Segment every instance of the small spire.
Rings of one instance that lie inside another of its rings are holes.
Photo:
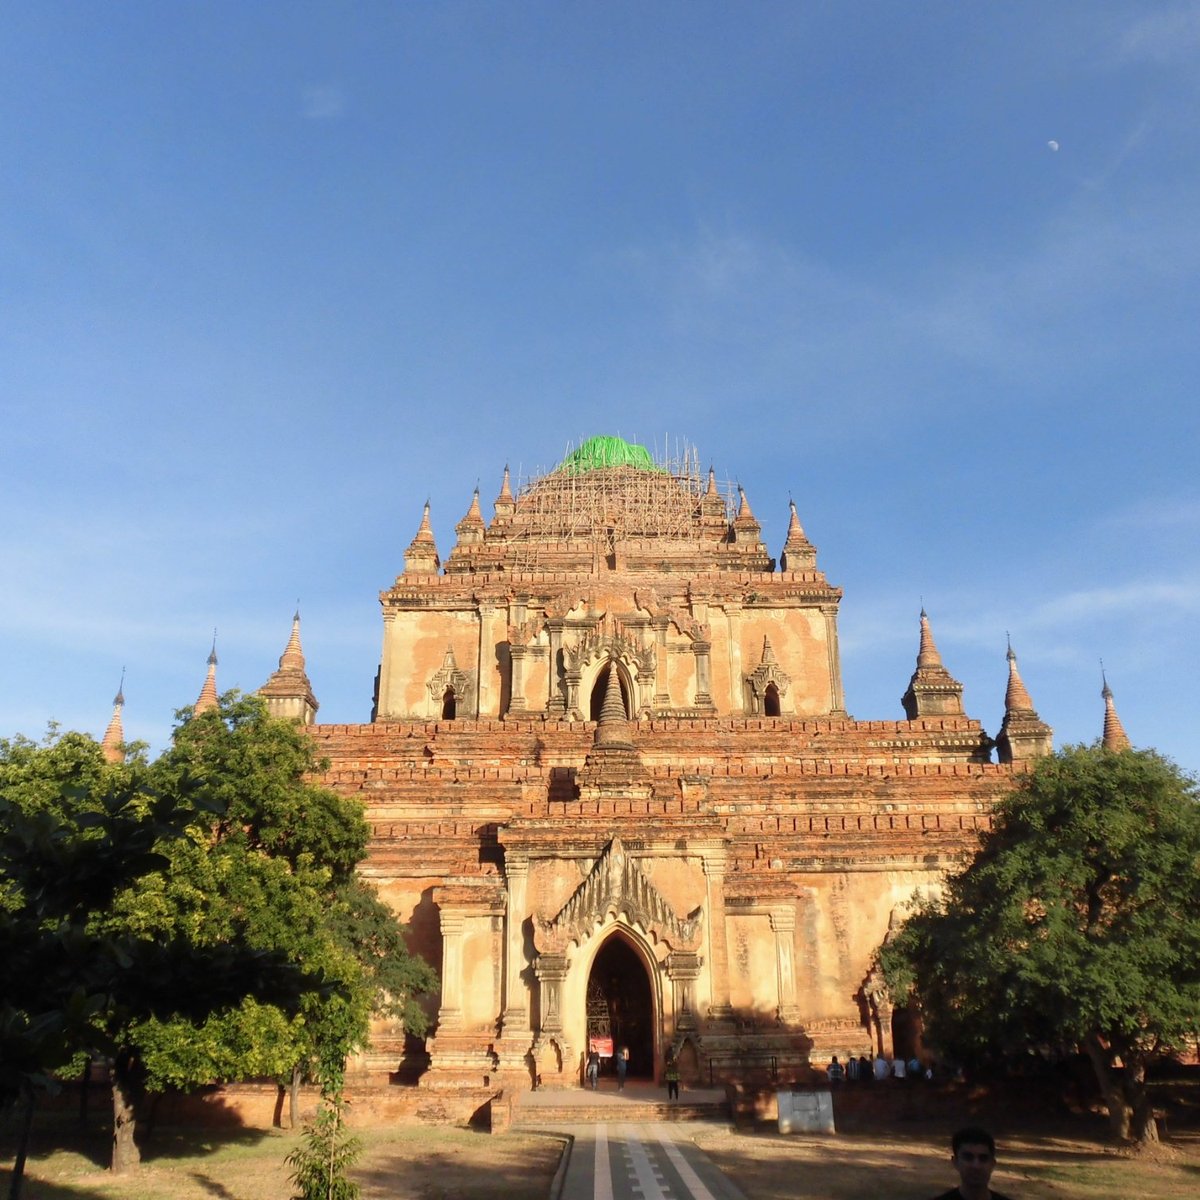
[[[266,699],[268,710],[273,716],[301,720],[305,725],[312,722],[319,707],[306,672],[306,665],[301,641],[300,614],[298,606],[293,616],[290,636],[279,660],[278,668],[256,694]]]
[[[298,608],[293,615],[291,634],[279,661],[279,667],[282,671],[287,669],[305,671],[305,661],[301,645],[300,630],[300,616]]]
[[[794,500],[789,497],[789,506],[790,512],[787,539],[788,543],[803,541],[807,540],[799,519],[797,509]]]
[[[962,686],[945,667],[933,638],[930,622],[923,604],[920,611],[920,637],[916,667],[901,702],[909,720],[934,716],[963,716],[962,699]]]
[[[920,612],[920,639],[917,663],[918,669],[924,667],[941,667],[943,663],[932,634],[930,622],[925,609],[922,605]]]
[[[717,496],[718,492],[716,482],[714,467],[710,464],[708,472],[706,496]]]
[[[466,513],[456,526],[459,542],[464,544],[477,543],[483,540],[485,525],[480,511],[479,490],[477,486],[474,491],[470,505]]]
[[[1005,698],[1005,713],[1035,712],[1031,698],[1021,678],[1017,664],[1017,657],[1012,648],[1010,636],[1006,634],[1008,645],[1006,656],[1009,668],[1009,675]]]
[[[197,700],[193,708],[193,716],[197,716],[206,711],[220,707],[216,685],[216,669],[218,662],[216,651],[216,630],[214,629],[212,648],[207,660],[207,672],[205,680]]]
[[[775,664],[777,660],[769,639],[769,635],[764,635],[761,662],[763,664]]]
[[[1009,675],[1005,698],[1005,713],[996,742],[1000,762],[1008,764],[1028,761],[1053,751],[1053,731],[1038,715],[1018,671],[1016,654],[1006,633],[1008,644],[1006,655],[1009,668]]]
[[[509,465],[505,464],[503,474],[502,487],[498,499],[511,501],[513,497],[510,484],[510,472]]]
[[[422,519],[417,532],[414,538],[414,543],[434,543],[434,538],[430,521],[430,502],[428,498],[424,505]]]
[[[1112,691],[1108,684],[1102,664],[1102,697],[1105,703],[1105,709],[1102,740],[1102,747],[1106,750],[1118,752],[1130,749],[1132,745],[1123,727],[1116,710]]]
[[[744,489],[739,483],[738,487],[739,503],[736,520],[740,522],[745,521],[754,521],[754,516]]]
[[[405,572],[411,571],[415,573],[436,573],[441,565],[430,521],[430,503],[427,498],[424,506],[421,522],[417,532],[405,552]]]
[[[122,713],[125,702],[123,687],[125,670],[123,666],[119,687],[113,701],[113,712],[101,742],[102,751],[106,761],[113,763],[122,761],[124,757],[122,749],[124,740]]]
[[[782,570],[808,570],[815,569],[816,561],[816,550],[807,537],[800,522],[794,500],[789,497],[789,522],[787,534],[780,561]]]

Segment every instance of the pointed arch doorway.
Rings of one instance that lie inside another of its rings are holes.
[[[624,1045],[629,1049],[629,1078],[653,1079],[655,1066],[654,1009],[652,988],[646,965],[631,944],[617,932],[606,939],[594,959],[589,973],[587,989],[587,1037],[611,1038],[614,1054]],[[605,1062],[606,1073],[614,1073],[614,1060],[610,1059]]]

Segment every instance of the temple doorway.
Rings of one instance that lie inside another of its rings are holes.
[[[646,967],[638,954],[623,936],[614,933],[603,945],[593,961],[587,985],[587,1037],[603,1047],[611,1046],[613,1056],[625,1045],[629,1051],[629,1078],[653,1079],[654,1073],[654,1033],[652,992]],[[615,1058],[602,1056],[603,1075],[615,1075]]]

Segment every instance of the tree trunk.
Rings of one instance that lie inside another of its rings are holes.
[[[1115,1141],[1126,1141],[1130,1138],[1131,1107],[1119,1082],[1114,1076],[1111,1064],[1112,1052],[1101,1043],[1098,1037],[1091,1035],[1084,1044],[1108,1110],[1110,1131]]]
[[[83,1068],[80,1080],[80,1089],[78,1119],[81,1126],[87,1122],[90,1085],[90,1080],[92,1063],[89,1057]]]
[[[277,1092],[276,1099],[273,1111],[272,1124],[276,1128],[282,1128],[282,1112],[287,1090],[285,1086],[282,1082],[277,1081]]]
[[[135,1139],[136,1127],[136,1104],[138,1087],[135,1079],[133,1057],[128,1051],[121,1051],[113,1063],[112,1072],[113,1126],[111,1169],[115,1174],[135,1170],[140,1164],[140,1151]]]
[[[1146,1065],[1144,1057],[1135,1052],[1125,1056],[1125,1095],[1132,1113],[1132,1137],[1139,1146],[1157,1145],[1159,1139],[1157,1123],[1154,1118],[1153,1108],[1145,1077]]]
[[[10,1181],[9,1200],[20,1200],[34,1112],[35,1096],[33,1089],[28,1087],[17,1152]]]
[[[293,1067],[290,1090],[290,1102],[289,1115],[291,1128],[295,1129],[300,1127],[300,1096],[301,1068],[298,1064]]]

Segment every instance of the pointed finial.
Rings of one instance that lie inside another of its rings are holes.
[[[715,469],[711,463],[708,472],[706,496],[714,496],[718,495],[715,476]]]
[[[1009,666],[1009,677],[1006,690],[1005,703],[1006,713],[1025,712],[1034,712],[1034,706],[1018,670],[1017,657],[1011,645],[1011,638],[1006,634],[1008,645],[1006,656]]]
[[[1101,744],[1104,749],[1114,752],[1118,752],[1130,749],[1132,744],[1125,731],[1116,710],[1113,693],[1107,681],[1101,661],[1103,687],[1101,695],[1105,703],[1105,712]]]
[[[739,498],[739,505],[735,520],[740,523],[754,522],[755,519],[744,489],[740,483],[737,486]]]
[[[208,667],[205,680],[193,709],[193,716],[197,716],[203,712],[219,707],[219,700],[216,688],[216,669],[218,662],[216,652],[216,630],[214,629],[212,649],[207,660]]]
[[[436,573],[440,566],[440,562],[430,521],[430,502],[428,497],[423,508],[422,518],[418,529],[404,554],[406,573],[423,574]]]
[[[920,637],[917,665],[918,669],[926,667],[939,667],[943,665],[940,653],[935,643],[932,633],[930,619],[922,604],[919,617]]]
[[[118,691],[114,698],[112,715],[101,741],[102,752],[105,760],[111,763],[121,762],[124,757],[122,747],[124,743],[122,712],[125,701],[123,693],[123,686],[126,670],[123,666]]]

